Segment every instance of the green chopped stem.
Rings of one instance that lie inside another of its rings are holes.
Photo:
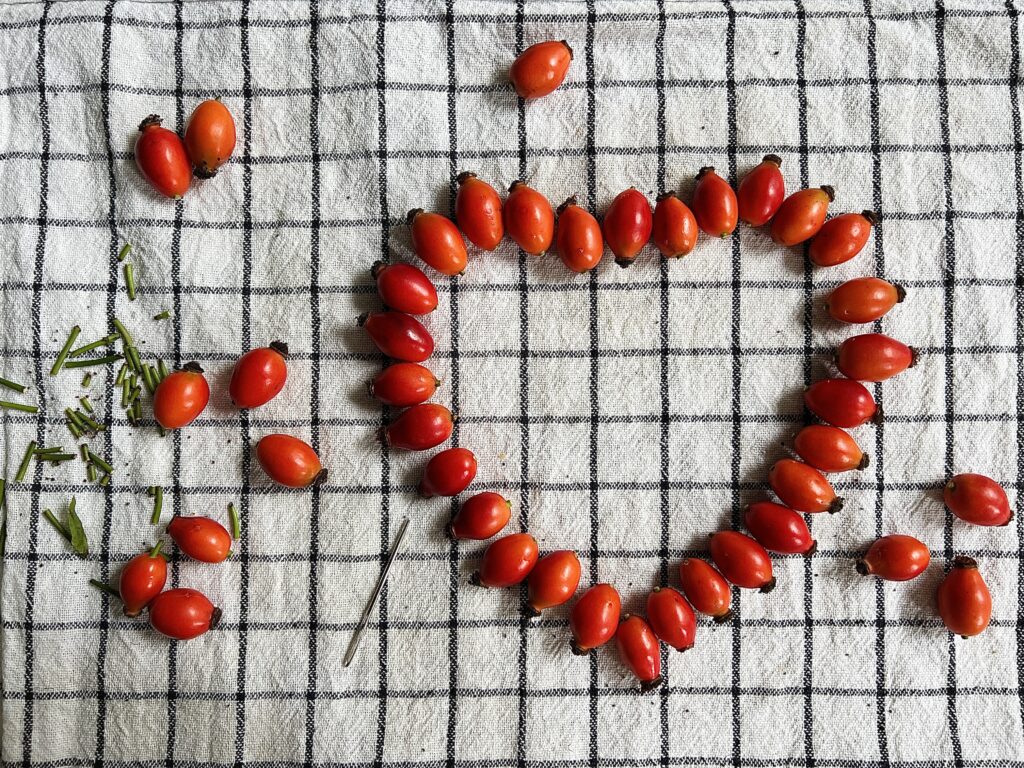
[[[89,463],[87,466],[87,480],[90,482],[95,482],[97,477],[97,472],[94,464]]]
[[[91,384],[94,375],[90,372],[83,377],[82,386],[84,388],[88,388]]]
[[[59,463],[76,458],[76,454],[72,453],[48,453],[44,454],[35,454],[36,461]]]
[[[118,261],[123,262],[130,252],[132,247],[130,243],[125,243],[119,251],[117,257]]]
[[[42,515],[54,528],[63,538],[69,542],[71,541],[71,533],[64,524],[59,521],[49,509],[43,509]]]
[[[55,376],[62,368],[69,353],[81,330],[79,326],[75,325],[71,330],[65,343],[57,357],[50,371],[50,376]]]
[[[169,319],[171,315],[168,310],[164,310],[159,313],[153,316],[153,320],[160,320]]]
[[[162,548],[163,542],[162,540],[158,540],[154,547],[150,551],[149,553],[151,557],[155,557],[159,556]]]
[[[127,293],[129,300],[134,301],[136,297],[136,289],[133,264],[129,263],[126,263],[123,269]]]
[[[31,441],[27,447],[19,468],[15,477],[15,482],[20,482],[24,481],[31,459],[38,444],[34,441]]]
[[[111,474],[105,474],[99,481],[99,485],[104,486],[109,486],[111,479]]]
[[[163,489],[159,486],[154,486],[153,488],[154,506],[151,518],[151,525],[157,525],[159,522],[162,510],[163,496]]]
[[[89,452],[87,444],[84,443],[80,445],[80,455],[83,461],[89,464]]]
[[[87,396],[79,396],[79,401],[85,411],[89,413],[93,413],[94,409],[89,400]]]
[[[138,373],[141,371],[141,366],[142,366],[138,351],[136,347],[130,345],[125,347],[125,353],[132,371]]]
[[[67,419],[66,424],[68,428],[74,439],[78,439],[82,436],[83,432],[71,421]]]
[[[141,371],[141,376],[144,384],[147,390],[151,395],[155,393],[156,385],[153,368],[148,364],[143,364]]]
[[[89,584],[103,592],[120,599],[120,594],[114,587],[104,582],[94,579],[89,579]]]
[[[20,393],[24,393],[27,387],[25,386],[4,378],[0,377],[0,386],[14,391]]]
[[[113,466],[104,459],[87,448],[90,462],[96,465],[108,473],[113,473]]]
[[[90,431],[86,423],[80,419],[78,412],[66,407],[64,412],[67,419],[82,431],[86,432]]]
[[[71,351],[68,356],[70,358],[76,358],[90,351],[99,347],[112,344],[118,337],[117,333],[109,335],[90,343],[77,348]]]
[[[124,382],[126,374],[128,373],[128,367],[126,363],[122,364],[115,380],[115,385],[120,385]]]
[[[130,386],[128,380],[123,380],[121,386],[122,386],[121,403],[121,408],[127,408],[129,404]]]
[[[141,394],[141,388],[137,386],[130,391],[128,399],[128,404],[130,405],[134,403]]]
[[[88,427],[97,432],[105,430],[105,426],[96,421],[89,416],[76,409],[74,412],[80,421],[84,422]]]
[[[0,400],[0,409],[5,409],[31,413],[38,413],[38,407],[34,405],[18,403]]]
[[[64,367],[69,369],[76,368],[82,368],[105,365],[109,363],[116,362],[124,358],[119,354],[114,353],[98,358],[78,359],[66,363]]]
[[[157,364],[157,368],[159,376],[158,383],[164,379],[169,375],[169,371],[166,364],[162,359],[158,359]]]
[[[134,345],[133,338],[123,324],[116,318],[112,318],[112,322],[118,334],[121,338],[123,344],[126,348]]]
[[[46,454],[62,452],[65,450],[62,446],[50,446],[48,447],[36,448],[35,454]]]
[[[233,540],[238,540],[240,536],[240,523],[236,508],[233,503],[228,503],[228,511],[231,528],[231,532]]]
[[[4,507],[6,496],[6,478],[0,478],[0,509],[3,509]]]

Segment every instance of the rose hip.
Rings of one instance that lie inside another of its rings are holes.
[[[984,526],[1003,526],[1008,525],[1013,516],[1006,493],[1002,487],[992,479],[980,474],[964,473],[952,477],[944,487],[944,500],[947,507],[959,518],[967,522]]]
[[[733,616],[730,608],[731,591],[727,582],[720,573],[705,561],[695,558],[687,558],[682,560],[679,566],[680,583],[683,593],[692,606],[701,613],[712,616],[717,623],[724,623]]]
[[[906,293],[903,288],[876,277],[864,277],[851,280],[837,287],[830,295],[826,304],[827,311],[835,319],[842,322],[860,324],[872,322],[881,318],[897,304],[905,299]]]
[[[853,258],[862,250],[870,236],[872,228],[878,219],[872,211],[865,211],[861,214],[849,213],[840,215],[824,223],[810,245],[808,254],[811,262],[819,266],[833,266],[846,262]]]
[[[929,549],[919,540],[908,535],[892,534],[878,539],[872,544],[862,558],[856,561],[856,571],[862,575],[874,575],[887,581],[909,581],[925,571],[930,561]]]
[[[976,561],[969,557],[959,556],[954,559],[952,567],[937,589],[937,600],[939,614],[948,630],[965,638],[980,634],[988,625],[991,619],[992,605],[991,595],[985,582],[979,571]]]
[[[661,670],[660,650],[657,637],[648,623],[638,616],[627,616],[619,626],[615,636],[620,656],[623,662],[641,682],[641,692],[648,692],[655,689],[662,683]]]
[[[744,524],[755,540],[769,551],[784,554],[795,554],[812,555],[816,550],[817,546],[802,516],[790,508],[767,501],[759,501],[748,506],[744,515]]]
[[[493,187],[470,172],[463,172],[457,177],[458,189],[455,202],[455,215],[458,226],[469,240],[479,248],[489,251],[494,250],[500,243],[504,234],[504,229],[501,198]]]
[[[544,196],[521,181],[514,181],[511,186],[503,209],[505,230],[509,236],[522,250],[531,255],[541,255],[549,249],[553,240],[555,224],[554,214],[550,202]]]
[[[287,363],[288,347],[283,341],[273,341],[266,347],[250,350],[239,359],[233,370],[229,385],[229,392],[232,403],[240,408],[254,408],[265,404],[278,395],[285,385],[287,378]]]
[[[844,375],[854,380],[876,382],[885,380],[894,376],[913,366],[915,362],[915,353],[913,349],[893,338],[877,333],[868,333],[848,338],[839,346],[836,356],[836,365]]]
[[[728,182],[716,173],[714,167],[704,167],[699,171],[691,205],[692,211],[701,230],[713,237],[726,237],[735,230],[738,218],[738,206],[736,194]]]
[[[188,517],[175,515],[168,524],[166,530],[179,549],[193,559],[209,563],[218,563],[224,561],[231,553],[232,536],[223,525],[209,517],[192,516]]]
[[[119,581],[119,594],[121,598],[125,615],[129,617],[135,617],[161,592],[166,582],[167,572],[167,561],[160,553],[161,544],[159,541],[153,549],[136,556],[125,565],[120,574]]]
[[[511,510],[511,502],[495,492],[484,492],[475,495],[466,500],[447,528],[451,536],[456,539],[485,540],[499,533],[509,521]]]
[[[539,616],[543,610],[561,605],[569,601],[575,593],[581,576],[581,566],[578,558],[574,552],[566,550],[560,550],[547,555],[539,560],[530,572],[528,579],[528,596],[526,608],[527,614],[533,617]]]
[[[441,383],[429,369],[416,363],[400,362],[391,365],[378,374],[368,387],[369,395],[388,405],[399,407],[407,407],[424,402],[432,396]]]
[[[452,414],[446,407],[432,403],[423,403],[411,407],[398,416],[392,423],[382,430],[382,440],[391,448],[420,451],[429,449],[441,444],[451,436],[454,420]]]
[[[321,484],[327,478],[327,470],[323,468],[319,457],[312,447],[303,440],[287,434],[270,434],[261,438],[256,447],[256,453],[259,464],[272,480],[287,487],[304,488]]]
[[[834,189],[828,185],[819,188],[803,189],[787,197],[777,211],[771,223],[771,237],[775,243],[786,246],[793,246],[808,240],[820,231],[825,221],[829,204],[834,200]]]
[[[422,270],[408,264],[400,263],[390,264],[383,261],[377,261],[372,266],[371,273],[376,282],[378,292],[384,304],[391,309],[414,315],[428,314],[437,308],[438,301],[437,293],[433,284]]]
[[[824,421],[834,426],[845,428],[853,428],[859,426],[876,417],[877,407],[870,392],[859,382],[848,379],[827,379],[816,382],[804,391],[804,402],[810,411]]]
[[[583,273],[596,267],[602,257],[604,245],[600,226],[594,216],[576,204],[576,197],[570,197],[559,207],[556,237],[557,250],[562,261],[569,269],[577,273]]]
[[[604,237],[615,258],[615,262],[621,267],[629,266],[651,237],[653,220],[650,204],[645,196],[635,188],[631,187],[615,197],[605,214],[602,226]]]
[[[398,360],[410,362],[423,362],[434,352],[434,340],[422,323],[406,313],[391,311],[378,311],[365,313],[357,319],[358,324],[366,329],[373,342],[384,355]]]
[[[688,206],[679,199],[674,192],[666,192],[658,197],[653,216],[652,241],[666,258],[677,258],[689,254],[695,246],[698,238],[698,226],[694,215]]]
[[[185,588],[179,588],[162,592],[153,599],[149,605],[150,624],[156,631],[172,639],[185,640],[195,638],[216,627],[221,617],[221,610],[199,591]]]
[[[202,102],[195,108],[189,120],[184,137],[184,143],[189,157],[195,169],[195,175],[202,179],[212,178],[220,167],[230,159],[236,143],[236,132],[234,120],[230,112],[219,99],[210,99]]]
[[[558,88],[564,80],[573,58],[573,51],[566,41],[545,41],[530,46],[517,56],[510,70],[510,79],[518,95],[524,99],[534,99],[548,95]]]
[[[603,583],[592,586],[583,594],[570,611],[569,625],[573,637],[569,644],[574,655],[587,655],[592,650],[605,644],[614,637],[619,624],[621,601],[618,591],[612,585]]]
[[[777,155],[766,155],[760,164],[744,177],[737,190],[738,209],[739,219],[754,227],[762,226],[772,219],[785,198],[785,183],[780,169],[782,161]]]
[[[472,451],[459,447],[443,450],[431,458],[427,464],[418,488],[420,495],[424,497],[457,495],[467,488],[474,478],[477,470],[477,460]]]
[[[646,605],[647,620],[657,637],[671,647],[680,652],[687,650],[694,645],[696,629],[696,619],[693,609],[680,593],[669,587],[656,588],[649,594]]]
[[[462,274],[467,266],[467,250],[461,234],[453,222],[438,213],[426,212],[421,209],[412,209],[406,217],[411,227],[412,245],[418,257],[439,272],[445,275],[452,276]]]
[[[797,511],[811,513],[840,511],[843,501],[836,494],[826,478],[817,470],[805,463],[789,459],[779,459],[768,472],[768,482],[772,489],[785,505]]]
[[[741,588],[757,589],[764,594],[775,588],[776,581],[773,575],[771,559],[764,547],[752,538],[736,531],[719,531],[710,538],[710,554],[715,565],[724,577],[730,582]]]
[[[836,427],[816,424],[806,426],[798,432],[794,438],[793,445],[794,450],[806,463],[823,472],[843,472],[853,470],[861,470],[867,467],[869,462],[868,455],[864,454],[854,438],[843,430]]]
[[[538,548],[535,540],[529,533],[517,533],[500,538],[489,545],[485,551],[478,571],[471,576],[470,580],[472,584],[485,587],[509,587],[520,583],[528,577],[538,560]]]
[[[178,429],[189,425],[202,413],[209,401],[210,389],[202,368],[195,362],[186,363],[180,370],[172,372],[158,384],[153,396],[153,412],[156,420],[164,429]]]
[[[156,190],[165,196],[176,199],[181,198],[188,189],[193,175],[192,166],[184,144],[177,134],[161,126],[161,118],[156,115],[148,115],[140,125],[134,151],[137,166],[144,177]]]

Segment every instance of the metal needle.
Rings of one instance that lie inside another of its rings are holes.
[[[376,604],[382,589],[388,577],[389,573],[403,542],[409,523],[409,518],[404,518],[400,526],[393,546],[383,567],[379,577],[353,634],[343,660],[343,666],[348,667],[353,659],[360,645],[371,612]]]

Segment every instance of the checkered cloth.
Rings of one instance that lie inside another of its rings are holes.
[[[1024,321],[1019,9],[1012,3],[789,2],[316,2],[7,3],[0,11],[3,377],[28,382],[42,416],[2,411],[9,529],[2,575],[2,765],[158,765],[533,766],[1024,766],[1023,528],[973,529],[946,515],[937,488],[952,471],[981,471],[1005,483],[1017,508],[1024,488]],[[742,504],[766,495],[765,471],[803,418],[800,387],[828,372],[828,350],[853,331],[828,321],[821,298],[842,280],[875,273],[907,287],[908,297],[878,328],[918,347],[918,366],[874,390],[887,418],[855,433],[873,457],[869,470],[836,479],[848,505],[841,514],[812,518],[817,556],[775,558],[779,587],[771,594],[735,593],[736,619],[720,628],[702,620],[694,650],[664,655],[667,686],[642,697],[610,647],[584,659],[570,655],[564,608],[531,623],[520,618],[521,593],[468,586],[481,545],[448,543],[441,530],[456,504],[415,498],[414,486],[425,457],[381,449],[373,432],[395,414],[367,399],[364,386],[383,363],[353,319],[378,304],[368,272],[375,258],[411,259],[403,214],[413,206],[451,211],[455,173],[469,168],[501,189],[521,177],[557,202],[572,194],[598,212],[623,188],[690,191],[697,168],[710,164],[735,181],[770,151],[781,155],[788,188],[834,183],[837,211],[875,209],[882,220],[864,254],[835,270],[810,269],[799,249],[782,250],[748,227],[668,265],[649,249],[626,271],[606,260],[593,274],[573,277],[553,257],[527,258],[506,243],[494,254],[473,252],[464,277],[437,280],[442,304],[427,322],[438,343],[430,365],[445,382],[437,396],[461,415],[454,441],[478,452],[478,489],[502,490],[514,503],[513,529],[530,529],[545,549],[574,548],[584,562],[584,583],[612,581],[635,612],[653,584],[674,583],[677,560],[703,551],[707,533],[738,524]],[[80,372],[47,373],[73,323],[87,341],[109,333],[114,314],[134,332],[145,360],[200,361],[213,384],[213,402],[195,425],[162,439],[151,422],[129,427],[108,365],[88,390],[107,429],[89,443],[116,468],[109,488],[85,482],[83,465],[34,466],[24,483],[12,482],[26,443],[71,445],[62,414],[82,393]],[[242,511],[242,537],[228,562],[214,567],[174,556],[170,583],[202,589],[225,611],[222,626],[196,640],[174,644],[124,615],[86,579],[114,580],[122,563],[156,540],[146,487],[166,488],[165,513],[224,515],[229,500]],[[218,94],[236,117],[240,136],[234,162],[177,203],[157,198],[135,171],[131,151],[139,119],[155,111],[180,130],[197,101]],[[953,553],[976,556],[994,595],[993,626],[971,641],[950,638],[934,615],[933,592]],[[288,384],[276,401],[246,414],[229,406],[225,382],[240,352],[279,338],[291,344]],[[331,472],[323,488],[297,493],[272,486],[253,460],[252,443],[271,431],[309,438]],[[546,38],[567,39],[576,52],[567,82],[554,96],[524,106],[504,79],[516,50]],[[910,585],[857,577],[851,561],[876,535],[899,531],[922,537],[934,554],[933,568]],[[402,517],[411,530],[353,667],[340,659]],[[61,511],[75,494],[92,550],[80,560],[39,516],[43,507]],[[140,296],[129,302],[115,254],[131,241]]]

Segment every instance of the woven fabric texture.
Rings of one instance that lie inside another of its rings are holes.
[[[1020,517],[1003,529],[971,528],[945,513],[939,489],[953,471],[982,471],[1003,483],[1018,509],[1024,484],[1024,321],[1019,7],[971,0],[914,5],[889,1],[555,2],[55,2],[0,5],[0,248],[3,254],[1,376],[26,383],[41,415],[2,410],[3,475],[7,478],[8,533],[2,571],[2,765],[169,765],[520,766],[1024,766],[1024,563]],[[544,550],[574,548],[583,560],[583,583],[614,582],[634,613],[656,583],[676,584],[679,559],[704,552],[708,533],[740,524],[742,505],[767,495],[766,471],[804,418],[801,387],[830,372],[830,349],[855,331],[829,321],[822,299],[852,276],[879,275],[905,286],[909,297],[876,327],[918,348],[917,366],[873,390],[886,419],[854,432],[873,460],[868,470],[835,478],[846,509],[809,521],[820,548],[815,558],[777,557],[774,593],[735,593],[731,623],[700,622],[695,649],[664,654],[665,687],[642,696],[610,646],[584,659],[569,654],[566,609],[524,621],[520,590],[483,590],[467,584],[483,545],[450,543],[442,531],[458,501],[417,498],[414,488],[426,456],[382,450],[374,432],[395,414],[367,399],[365,385],[383,363],[354,318],[378,304],[368,271],[375,259],[413,260],[404,214],[414,206],[451,212],[456,173],[471,169],[501,190],[520,177],[557,203],[572,194],[598,214],[622,188],[690,193],[697,168],[712,164],[734,182],[770,152],[780,154],[788,188],[834,184],[836,212],[874,209],[881,220],[864,253],[846,265],[823,271],[749,227],[669,264],[648,248],[629,270],[605,260],[591,275],[571,276],[555,257],[527,258],[506,242],[493,254],[472,250],[465,276],[436,279],[441,305],[426,321],[438,344],[429,364],[444,382],[436,397],[460,415],[453,441],[478,453],[478,488],[502,491],[514,504],[510,529],[530,529]],[[110,333],[115,315],[133,332],[144,359],[201,363],[213,386],[212,404],[193,426],[160,438],[145,400],[143,426],[128,425],[113,363],[97,370],[89,394],[106,429],[89,444],[115,468],[109,487],[87,482],[83,464],[33,465],[23,483],[13,481],[28,441],[77,448],[62,421],[83,391],[80,371],[47,374],[72,324],[85,342]],[[228,501],[240,509],[243,531],[231,559],[213,567],[173,555],[169,583],[201,589],[224,609],[222,626],[191,642],[168,642],[87,583],[115,579],[122,564],[163,533],[149,524],[151,484],[165,488],[164,512],[225,518]],[[153,112],[180,131],[197,102],[218,95],[235,115],[240,137],[233,162],[177,202],[157,198],[135,170],[132,151],[139,120]],[[934,590],[954,554],[975,556],[994,595],[992,627],[969,642],[949,636],[935,615]],[[232,408],[225,387],[238,354],[277,338],[290,343],[289,381],[278,399],[251,413]],[[317,491],[273,487],[254,460],[253,442],[272,431],[301,435],[319,449],[330,476]],[[524,105],[507,85],[507,67],[519,49],[546,38],[567,39],[576,53],[565,85],[550,97]],[[934,565],[915,582],[895,585],[857,576],[852,561],[878,534],[912,533],[930,546]],[[340,660],[402,517],[411,530],[352,667]],[[90,556],[79,559],[40,516],[44,507],[62,513],[73,494],[90,541]],[[129,301],[117,252],[130,241],[139,297]]]

